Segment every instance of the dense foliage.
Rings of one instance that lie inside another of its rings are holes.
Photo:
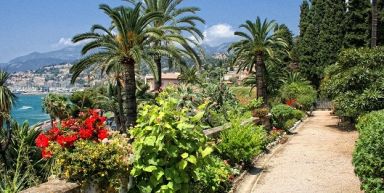
[[[205,112],[204,111],[208,103],[204,103],[193,110],[187,106],[182,107],[178,107],[179,101],[167,92],[162,92],[156,100],[158,105],[144,105],[141,109],[138,120],[138,125],[130,132],[135,139],[133,143],[133,148],[135,156],[134,161],[134,165],[131,173],[135,178],[136,184],[136,190],[143,193],[158,192],[192,192],[194,189],[194,185],[199,184],[199,187],[208,187],[214,190],[219,189],[221,183],[225,182],[229,172],[225,172],[225,166],[221,164],[205,165],[210,163],[210,155],[213,149],[207,142],[207,139],[203,132],[204,126],[201,121]],[[217,168],[205,169],[208,167],[215,167]],[[219,175],[211,172],[220,172]],[[206,177],[207,175],[214,178]]]
[[[366,115],[360,117],[357,125],[357,129],[359,130],[359,138],[357,142],[355,151],[353,155],[353,163],[355,167],[355,172],[359,177],[362,183],[362,188],[365,192],[370,193],[378,193],[384,191],[384,183],[383,179],[384,173],[384,156],[383,152],[384,146],[384,112],[382,109],[381,111],[373,112]]]
[[[280,104],[273,107],[271,110],[273,125],[275,127],[281,129],[287,130],[291,128],[294,124],[297,121],[303,118],[304,117],[304,113],[299,110],[297,110],[293,108],[290,106],[284,104]]]
[[[384,65],[383,67],[384,59],[384,48],[380,48],[372,49],[364,48],[362,49],[350,49],[341,53],[337,63],[329,67],[326,72],[326,76],[322,84],[322,94],[334,100],[335,113],[340,116],[350,117],[350,118],[355,119],[360,115],[370,111],[382,109],[384,108]]]
[[[236,119],[231,122],[230,128],[224,131],[220,135],[220,141],[218,145],[218,149],[223,158],[228,159],[232,161],[232,163],[250,163],[255,156],[261,153],[265,145],[266,141],[266,133],[265,129],[261,126],[255,126],[251,123],[246,124],[242,125],[240,120]]]

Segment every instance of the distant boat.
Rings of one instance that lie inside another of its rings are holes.
[[[19,108],[19,110],[25,110],[32,109],[32,107],[30,106],[21,106],[23,107]]]

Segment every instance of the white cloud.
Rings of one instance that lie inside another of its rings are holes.
[[[223,43],[225,43],[233,41],[237,39],[235,35],[234,34],[235,30],[234,29],[231,25],[224,23],[221,23],[214,25],[207,28],[203,31],[204,39],[202,42],[199,43],[210,45],[208,46],[217,46]]]
[[[81,44],[85,42],[83,42],[73,43],[71,39],[72,38],[67,38],[63,37],[59,39],[57,43],[53,44],[52,47],[57,48],[67,47],[72,46],[80,45]]]

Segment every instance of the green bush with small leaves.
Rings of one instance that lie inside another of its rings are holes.
[[[378,47],[373,49],[369,48],[353,49],[349,49],[342,52],[339,56],[337,63],[326,68],[325,72],[325,76],[322,82],[321,89],[322,96],[332,99],[334,106],[336,115],[350,118],[354,121],[361,115],[372,111],[384,109],[384,60],[384,47]]]
[[[316,90],[306,81],[301,81],[303,82],[294,82],[286,84],[285,84],[280,88],[281,98],[286,101],[291,99],[295,99],[297,104],[297,107],[303,110],[310,110],[314,103],[316,102],[317,94]]]
[[[250,163],[254,157],[261,153],[266,143],[266,133],[265,129],[261,126],[254,126],[252,123],[248,124],[242,125],[240,120],[236,119],[231,122],[231,127],[220,134],[220,142],[217,147],[219,151],[223,158],[228,159],[235,163],[239,163],[242,162],[246,163]]]
[[[296,122],[296,121],[301,119],[304,117],[304,113],[301,111],[293,108],[287,105],[283,104],[279,104],[279,105],[274,106],[271,110],[273,126],[277,128],[286,130],[290,129],[293,125],[292,122]]]
[[[380,193],[384,192],[384,152],[383,154],[384,146],[384,110],[372,112],[359,118],[358,121],[357,128],[359,132],[359,136],[353,156],[353,164],[355,167],[355,172],[360,179],[362,183],[361,187],[365,192],[370,193]]]

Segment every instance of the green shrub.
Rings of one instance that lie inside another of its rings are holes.
[[[384,75],[384,48],[382,47],[373,49],[367,48],[346,50],[341,53],[336,64],[329,66],[326,70],[324,79],[321,86],[322,95],[333,100],[334,102],[335,113],[340,116],[343,116],[355,119],[361,115],[371,111],[383,109],[384,107]]]
[[[366,193],[375,192],[384,192],[384,152],[383,154],[384,146],[384,110],[373,112],[363,116],[358,120],[357,128],[359,132],[359,136],[353,156],[353,163],[355,167],[355,172],[359,177],[362,183],[362,188]]]
[[[218,149],[224,159],[229,159],[233,162],[238,163],[243,162],[248,163],[257,155],[261,153],[266,141],[266,133],[263,127],[259,126],[255,126],[252,124],[241,125],[241,122],[238,120],[236,120],[231,123],[231,128],[228,129],[222,132],[220,136],[220,142],[218,145]]]
[[[208,156],[204,161],[204,162],[201,167],[197,168],[195,172],[198,183],[194,185],[194,192],[210,193],[225,192],[226,192],[230,185],[228,179],[228,177],[231,173],[231,167],[218,157],[214,156]]]
[[[281,88],[280,90],[281,96],[282,99],[286,101],[291,99],[295,99],[298,107],[303,110],[309,110],[316,101],[317,95],[316,91],[308,82],[304,81],[302,82],[293,82],[288,84],[284,84]]]
[[[296,123],[296,121],[303,118],[304,114],[304,113],[289,106],[287,105],[281,104],[273,107],[271,110],[273,124],[276,128],[288,130],[287,129],[292,128],[287,126],[289,126],[292,125],[293,119]],[[286,122],[290,121],[289,122],[289,123]]]
[[[171,96],[165,91],[157,97],[157,105],[144,105],[141,109],[137,122],[137,126],[130,132],[135,139],[133,143],[134,159],[134,165],[131,173],[137,183],[135,189],[143,193],[158,192],[179,192],[181,191],[190,192],[194,190],[194,186],[205,187],[215,184],[211,189],[219,188],[224,181],[223,175],[227,174],[219,167],[206,165],[209,161],[213,148],[208,145],[206,137],[203,132],[204,126],[201,121],[203,117],[208,103],[204,103],[195,109],[184,107],[180,109],[178,99]]]
[[[290,119],[285,122],[284,125],[283,129],[287,130],[288,129],[292,128],[294,125],[298,120],[299,119],[294,118],[292,119]]]

